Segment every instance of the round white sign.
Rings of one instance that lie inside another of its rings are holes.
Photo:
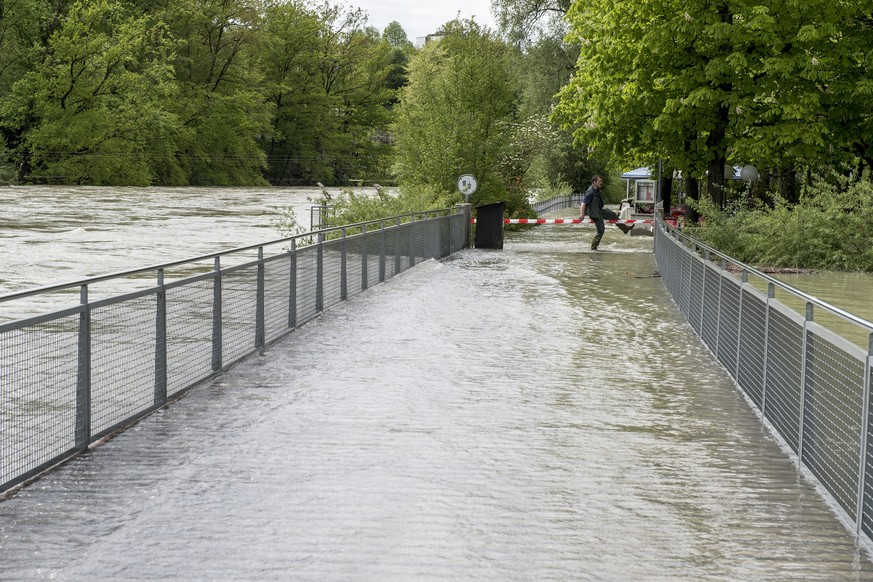
[[[475,192],[477,188],[477,181],[475,177],[471,175],[462,175],[458,180],[458,188],[461,193],[465,195],[469,195]]]

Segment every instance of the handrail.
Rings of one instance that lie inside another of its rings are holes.
[[[683,241],[691,242],[696,247],[729,262],[754,275],[800,298],[806,302],[822,308],[831,313],[848,321],[865,328],[873,334],[873,322],[857,316],[816,297],[802,291],[751,266],[741,262],[685,233],[679,227],[675,227],[665,222],[659,212],[656,216],[656,221],[659,226],[666,229],[669,234],[675,235]]]
[[[81,279],[42,286],[25,290],[0,295],[0,303],[46,293],[130,276],[167,269],[172,267],[214,259],[220,257],[313,236],[350,229],[358,228],[387,221],[407,218],[422,215],[426,218],[430,215],[447,216],[455,209],[441,209],[435,210],[414,212],[373,220],[317,230],[273,240],[189,258],[122,271]]]

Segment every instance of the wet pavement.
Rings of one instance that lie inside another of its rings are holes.
[[[133,427],[0,502],[0,579],[5,580],[776,580],[873,580],[873,562],[772,438],[727,376],[681,318],[656,274],[650,239],[609,231],[597,254],[586,251],[590,229],[550,225],[507,234],[504,251],[464,251],[443,262],[429,261],[352,299]]]

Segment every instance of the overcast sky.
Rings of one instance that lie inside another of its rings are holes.
[[[457,17],[459,11],[462,18],[474,18],[476,22],[494,29],[495,27],[490,8],[491,0],[346,0],[347,4],[364,10],[369,15],[368,24],[382,32],[387,24],[394,20],[400,23],[411,42],[416,43],[416,39],[433,33],[443,24]]]

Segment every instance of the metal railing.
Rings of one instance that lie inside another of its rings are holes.
[[[574,207],[578,208],[581,204],[583,194],[571,194],[573,195],[555,197],[545,201],[538,202],[533,204],[532,208],[536,211],[538,215],[549,212]]]
[[[870,390],[873,377],[873,324],[798,290],[709,247],[658,220],[655,230],[655,254],[661,277],[687,321],[758,410],[763,421],[781,439],[800,467],[814,479],[839,513],[869,546],[873,537],[873,452]]]
[[[0,303],[48,295],[78,290],[78,303],[0,325],[0,492],[13,487],[133,422],[301,326],[325,310],[427,259],[445,257],[467,246],[470,209],[411,214],[323,230],[199,257],[0,296]],[[143,284],[142,275],[155,277],[143,288],[94,300],[88,289],[99,283],[126,280]],[[169,281],[167,274],[172,269],[180,271],[181,278]]]

